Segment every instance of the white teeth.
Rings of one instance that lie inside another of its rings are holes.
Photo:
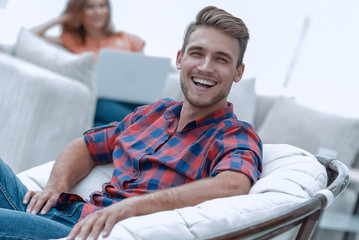
[[[199,79],[195,78],[192,80],[196,83],[199,83],[204,85],[213,86],[217,84],[214,82],[202,79]]]

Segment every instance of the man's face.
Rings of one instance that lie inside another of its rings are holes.
[[[226,107],[227,98],[233,81],[238,82],[242,76],[244,68],[244,64],[237,68],[236,66],[238,59],[239,45],[238,40],[217,29],[206,27],[198,27],[191,35],[185,53],[179,51],[177,57],[177,69],[181,70],[181,87],[185,97],[185,101],[187,101],[193,106],[199,108],[212,108],[215,110]]]

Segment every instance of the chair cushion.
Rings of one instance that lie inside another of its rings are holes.
[[[257,183],[250,189],[250,194],[255,194],[269,192],[280,192],[294,196],[307,199],[326,186],[327,178],[326,172],[323,166],[319,163],[315,157],[305,150],[286,144],[264,144],[263,169],[261,176]]]
[[[326,187],[327,178],[325,168],[309,153],[293,146],[282,144],[274,145],[268,144],[264,145],[263,172],[261,179],[253,186],[248,195],[243,195],[210,200],[192,207],[188,207],[141,216],[126,219],[116,224],[109,239],[192,239],[200,238],[204,239],[234,228],[244,228],[257,220],[270,217],[274,214],[285,210],[309,199],[315,192]],[[41,166],[36,169],[32,169],[18,175],[29,188],[29,181],[35,178],[28,175],[35,176],[41,171]],[[95,175],[97,179],[109,179],[111,175],[109,165],[94,167],[102,170]],[[278,239],[293,239],[296,229],[279,236]],[[79,184],[86,188],[93,180],[86,178]]]

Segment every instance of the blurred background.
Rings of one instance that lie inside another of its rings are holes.
[[[170,57],[174,65],[176,54],[181,45],[184,31],[188,23],[194,19],[196,13],[205,6],[212,5],[222,8],[243,19],[250,31],[251,37],[245,58],[246,69],[244,77],[257,77],[256,89],[259,93],[270,94],[287,94],[294,95],[299,102],[319,110],[354,117],[359,117],[359,109],[356,105],[359,101],[359,74],[357,69],[359,52],[359,0],[320,0],[316,1],[304,0],[197,0],[151,0],[111,0],[114,24],[116,29],[131,32],[146,40],[145,54]],[[60,14],[64,8],[67,0],[0,0],[0,43],[14,43],[21,27],[30,28],[46,21]],[[49,33],[55,35],[59,33],[59,29],[54,29]]]

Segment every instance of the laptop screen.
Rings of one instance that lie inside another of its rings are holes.
[[[95,69],[95,79],[97,86],[97,92],[98,98],[102,98],[119,101],[141,104],[150,104],[158,100],[162,97],[164,89],[171,67],[171,62],[170,58],[150,56],[145,55],[141,53],[133,53],[107,49],[101,49]]]

